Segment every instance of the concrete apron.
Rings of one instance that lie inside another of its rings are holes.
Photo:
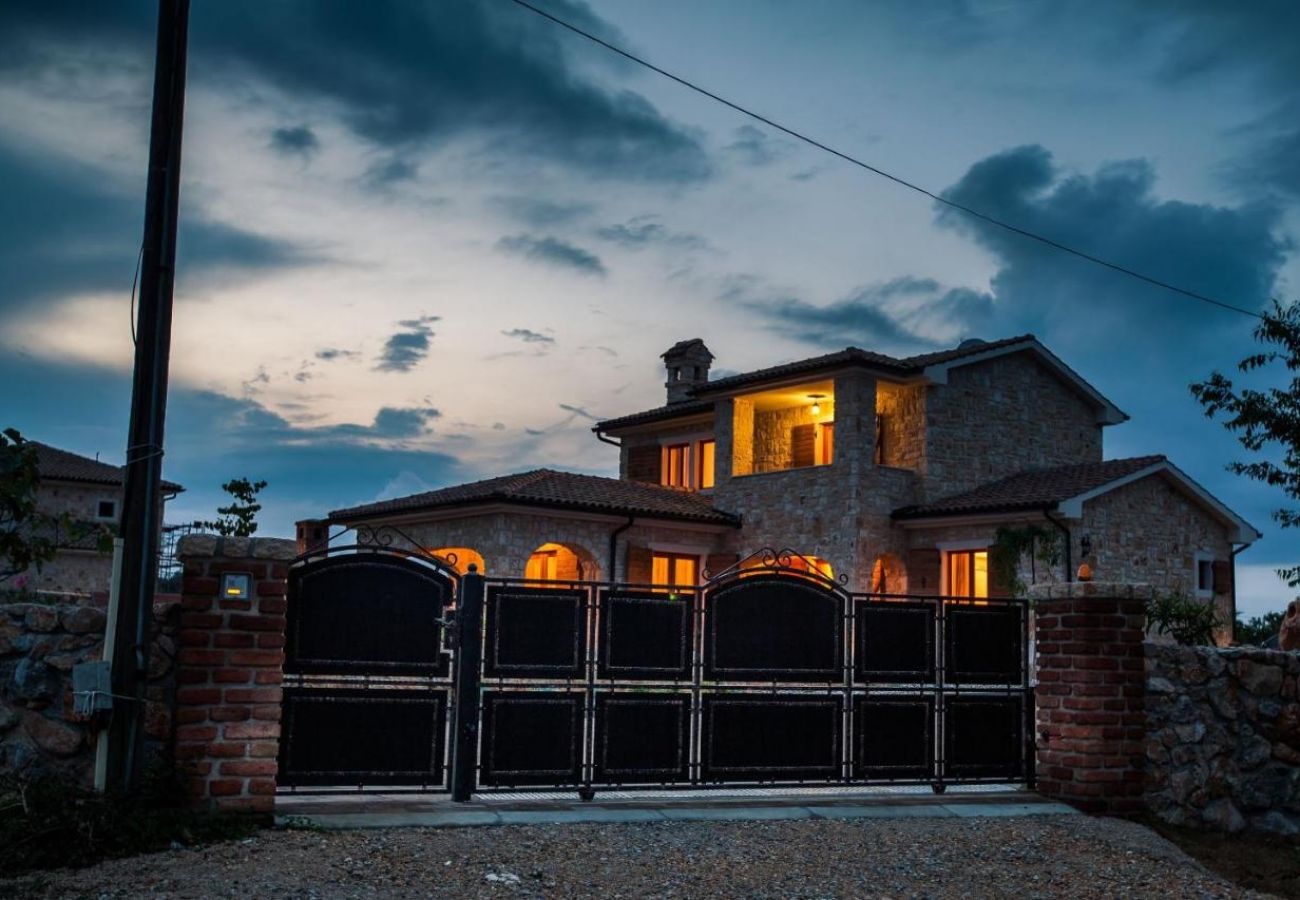
[[[812,819],[869,819],[910,817],[967,818],[1078,814],[1076,809],[1021,790],[995,793],[902,796],[873,794],[730,796],[704,795],[664,798],[610,799],[587,802],[564,798],[480,797],[469,803],[454,804],[444,795],[359,794],[279,795],[276,806],[276,824],[331,829],[601,823],[639,823],[685,821],[742,821]]]

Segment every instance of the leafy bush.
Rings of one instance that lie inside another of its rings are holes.
[[[181,777],[176,773],[151,772],[139,794],[129,797],[98,793],[55,775],[31,780],[12,773],[0,774],[0,874],[11,875],[23,871],[87,866],[106,859],[168,849],[175,842],[186,846],[243,837],[258,829],[258,820],[246,815],[208,813],[188,808]]]
[[[1248,620],[1237,619],[1235,630],[1236,641],[1242,644],[1261,646],[1267,641],[1278,636],[1284,613],[1280,611],[1272,611],[1261,616],[1253,617]]]
[[[1206,645],[1214,643],[1214,629],[1220,624],[1216,608],[1212,603],[1190,599],[1182,592],[1172,592],[1164,595],[1158,594],[1147,604],[1147,620],[1158,634],[1169,634],[1181,645]]]

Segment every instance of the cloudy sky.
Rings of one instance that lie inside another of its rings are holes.
[[[267,478],[263,531],[288,535],[293,521],[337,507],[541,464],[611,474],[617,456],[589,434],[590,422],[662,403],[661,351],[679,339],[702,336],[730,372],[853,345],[899,354],[1031,331],[1134,417],[1106,434],[1110,457],[1162,451],[1268,534],[1239,561],[1245,610],[1279,607],[1287,594],[1270,569],[1296,557],[1296,541],[1269,521],[1281,497],[1223,471],[1238,447],[1190,398],[1187,383],[1233,365],[1251,346],[1251,320],[1154,289],[980,225],[641,70],[504,0],[277,2],[194,0],[166,475],[189,488],[169,509],[172,521],[210,515],[227,477]],[[1253,310],[1296,295],[1300,275],[1300,8],[1290,2],[953,2],[535,0],[540,5],[743,104],[949,197],[1105,257]],[[155,4],[9,0],[0,7],[0,364],[4,422],[37,439],[120,462],[129,400],[130,292],[141,232]]]

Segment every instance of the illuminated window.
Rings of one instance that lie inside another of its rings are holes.
[[[715,453],[715,441],[712,439],[700,440],[696,445],[697,453],[697,474],[696,485],[700,490],[714,488]]]
[[[817,458],[817,465],[828,465],[833,462],[834,454],[834,422],[821,423],[819,428],[820,436]]]
[[[656,552],[652,554],[652,582],[656,585],[680,587],[694,587],[698,582],[698,557],[692,555]]]
[[[989,597],[988,556],[987,551],[961,551],[947,553],[947,592],[949,596],[984,598]]]
[[[664,451],[663,484],[672,487],[689,487],[689,444],[674,444],[666,447]]]
[[[525,569],[525,577],[530,581],[555,581],[558,576],[558,550],[549,550],[541,549],[533,553],[527,561]]]

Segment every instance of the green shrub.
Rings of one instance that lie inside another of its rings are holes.
[[[57,776],[29,779],[8,772],[0,776],[0,874],[10,875],[25,871],[87,866],[106,859],[164,850],[177,843],[187,846],[243,837],[259,828],[258,820],[246,815],[208,813],[189,808],[179,774],[155,772],[147,777],[140,793],[130,797],[101,794]]]
[[[1175,591],[1167,594],[1158,594],[1147,604],[1147,620],[1157,633],[1171,635],[1180,645],[1206,645],[1214,643],[1214,629],[1220,624],[1216,608],[1212,603],[1190,599],[1182,592]]]

